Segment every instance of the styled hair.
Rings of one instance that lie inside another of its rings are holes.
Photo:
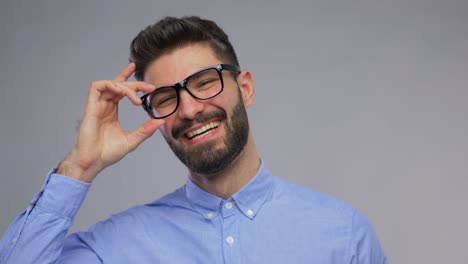
[[[239,66],[236,54],[231,44],[227,35],[215,22],[195,16],[186,16],[181,18],[171,17],[166,17],[154,24],[147,27],[138,34],[132,41],[130,47],[130,61],[136,63],[135,78],[138,80],[143,80],[144,74],[149,64],[163,55],[168,53],[178,48],[197,43],[206,43],[210,46],[216,57],[225,63],[227,63]]]

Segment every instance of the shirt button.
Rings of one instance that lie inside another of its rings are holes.
[[[253,211],[250,209],[248,209],[247,212],[246,212],[249,217],[252,217],[253,215]]]
[[[225,205],[225,208],[230,209],[232,208],[233,204],[231,202],[227,202]]]
[[[208,219],[212,219],[214,215],[212,214],[214,213],[208,213],[207,216]]]
[[[226,242],[230,245],[232,245],[234,242],[234,238],[232,236],[228,236],[226,239]]]

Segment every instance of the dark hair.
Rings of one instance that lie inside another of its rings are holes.
[[[226,34],[215,22],[195,16],[186,16],[181,18],[171,17],[166,17],[162,19],[155,24],[147,27],[138,34],[132,41],[130,47],[130,61],[136,63],[135,78],[138,80],[142,80],[146,69],[148,65],[161,56],[176,49],[190,44],[207,42],[210,46],[217,58],[223,61],[223,63],[227,63],[239,66],[236,54]]]

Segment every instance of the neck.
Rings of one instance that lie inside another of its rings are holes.
[[[190,172],[191,180],[201,188],[207,192],[222,198],[227,199],[240,190],[255,176],[259,169],[260,165],[260,160],[250,132],[248,141],[245,147],[239,155],[228,167],[216,174],[207,176]]]

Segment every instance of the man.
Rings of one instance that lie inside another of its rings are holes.
[[[238,60],[226,34],[214,22],[196,17],[173,18],[167,17],[142,31],[131,43],[131,63],[120,72],[114,80],[104,80],[92,82],[75,146],[67,157],[48,176],[43,188],[25,212],[19,216],[7,231],[0,245],[0,263],[388,263],[377,238],[365,217],[349,206],[331,197],[305,189],[273,176],[259,158],[249,126],[246,110],[254,101],[254,82],[250,72],[239,68]],[[118,161],[159,129],[173,151],[190,171],[186,185],[154,202],[129,209],[98,223],[86,231],[65,236],[91,184],[100,171]],[[126,132],[121,128],[117,114],[119,100],[128,97],[134,105],[142,105],[151,119],[132,132]],[[131,82],[127,79],[134,73],[139,82]],[[145,93],[140,99],[138,92]]]

